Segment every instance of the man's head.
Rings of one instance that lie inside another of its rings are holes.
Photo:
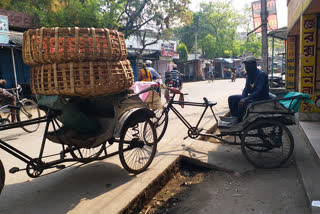
[[[150,60],[146,60],[145,62],[146,66],[151,66],[152,65],[152,61]]]
[[[173,64],[173,69],[177,69],[177,65],[175,64]]]
[[[245,68],[247,72],[249,75],[257,70],[257,66],[256,59],[254,56],[249,56],[247,57],[246,57],[244,61],[242,63],[246,64],[245,65]]]

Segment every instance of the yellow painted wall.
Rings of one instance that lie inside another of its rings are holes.
[[[303,15],[300,20],[300,66],[299,70],[300,74],[299,85],[299,91],[303,93],[308,93],[311,97],[314,102],[318,94],[315,89],[316,69],[317,31],[317,15]],[[310,104],[305,103],[301,105],[300,112],[320,112],[320,109],[315,106]]]

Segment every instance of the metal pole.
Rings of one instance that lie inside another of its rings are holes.
[[[268,45],[267,28],[267,16],[268,18],[267,9],[267,0],[261,0],[261,16],[262,34],[262,68],[267,74],[268,72]]]
[[[272,89],[273,85],[273,79],[274,65],[273,66],[274,60],[274,37],[272,37],[272,65],[271,78],[271,82],[270,86]]]
[[[17,81],[16,69],[15,65],[15,61],[14,56],[13,47],[11,47],[11,51],[12,59],[13,67],[15,82],[15,87],[17,91],[18,84]],[[15,92],[17,92],[18,99],[19,99],[19,95],[18,91]]]
[[[285,71],[284,76],[285,74],[285,78],[286,80],[287,68],[286,70],[287,66],[287,40],[285,40],[285,64],[284,69]],[[287,82],[285,79],[285,89],[286,87]],[[283,74],[283,71],[282,72]]]
[[[195,60],[197,60],[197,41],[198,27],[198,23],[199,17],[197,17],[195,28]]]

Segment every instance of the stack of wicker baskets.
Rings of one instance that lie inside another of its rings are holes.
[[[134,78],[130,62],[126,60],[127,56],[126,46],[123,34],[114,30],[90,28],[60,28],[52,28],[30,29],[24,33],[23,46],[23,58],[25,63],[31,66],[31,89],[34,94],[49,95],[88,96],[97,96],[118,93],[129,88],[132,84]]]

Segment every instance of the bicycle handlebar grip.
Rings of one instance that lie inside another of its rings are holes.
[[[209,103],[206,97],[203,97],[203,99],[207,106]]]

